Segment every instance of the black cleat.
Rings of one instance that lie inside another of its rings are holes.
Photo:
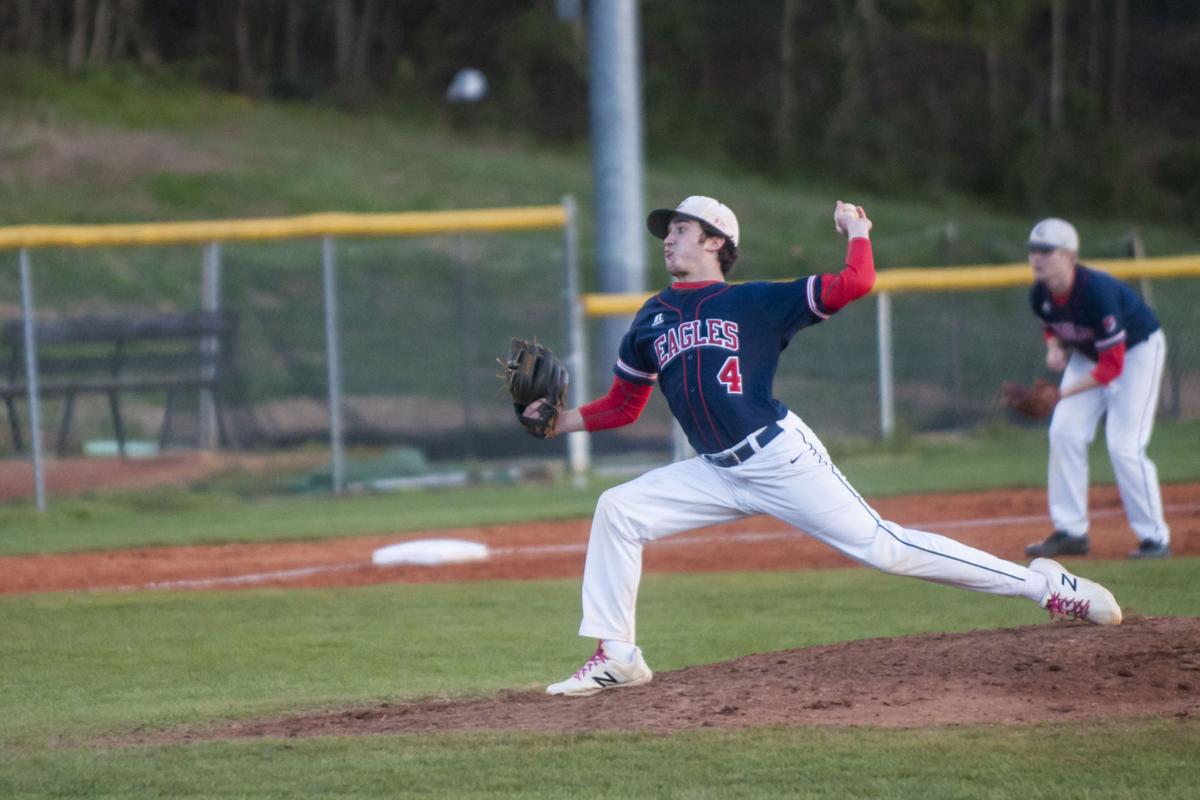
[[[1053,558],[1064,555],[1086,555],[1090,548],[1090,543],[1087,533],[1080,536],[1072,536],[1063,531],[1055,531],[1043,541],[1028,545],[1025,549],[1026,556]]]
[[[1169,545],[1161,541],[1142,540],[1138,548],[1132,551],[1128,554],[1128,558],[1133,559],[1145,559],[1168,558],[1171,554]]]

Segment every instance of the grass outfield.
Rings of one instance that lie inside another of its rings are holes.
[[[671,735],[442,735],[136,747],[99,745],[96,738],[151,728],[429,696],[481,695],[506,687],[535,688],[576,668],[591,648],[575,635],[579,590],[576,580],[375,587],[346,590],[59,594],[0,598],[5,634],[0,670],[5,676],[0,733],[0,796],[379,796],[451,795],[561,797],[585,795],[588,786],[606,796],[966,796],[1185,797],[1200,779],[1196,720],[994,729],[939,728],[913,731],[769,730]],[[1032,624],[1045,614],[1028,603],[855,570],[646,577],[639,611],[644,646],[654,668],[664,671],[764,652],[861,638]],[[1111,586],[1134,613],[1200,615],[1200,559],[1156,563],[1094,562],[1085,571]]]
[[[973,728],[892,731],[799,729],[683,733],[667,737],[643,734],[599,734],[580,737],[499,734],[227,743],[124,750],[83,749],[15,758],[0,754],[0,789],[9,797],[320,797],[727,798],[973,798],[1174,799],[1193,798],[1200,777],[1195,742],[1200,733],[1198,722],[1153,722],[999,729]]]
[[[596,479],[585,487],[524,485],[351,497],[334,500],[326,496],[279,499],[272,486],[254,487],[261,478],[233,477],[214,480],[209,490],[187,491],[177,489],[91,495],[80,498],[51,497],[49,512],[40,515],[29,502],[0,505],[0,556],[142,546],[295,540],[391,533],[537,520],[590,517],[599,493],[623,478]],[[1047,443],[1044,429],[1003,426],[971,437],[908,439],[884,448],[877,443],[830,443],[835,460],[860,492],[869,498],[923,492],[1045,486]],[[1159,425],[1149,450],[1164,483],[1200,481],[1200,423],[1163,423]],[[1094,484],[1112,483],[1112,473],[1102,438],[1091,449],[1091,475]],[[272,496],[254,498],[258,490]]]

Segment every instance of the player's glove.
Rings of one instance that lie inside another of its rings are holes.
[[[554,435],[559,415],[564,408],[569,377],[566,370],[552,351],[540,343],[512,337],[510,351],[506,360],[501,362],[504,370],[500,376],[511,396],[518,419],[530,434],[538,438],[546,439]],[[539,399],[544,400],[532,417],[523,414],[527,407]]]
[[[1007,405],[1020,414],[1030,419],[1041,420],[1049,417],[1060,398],[1060,392],[1058,387],[1040,378],[1030,388],[1018,383],[1006,382],[1002,385],[1002,395]]]

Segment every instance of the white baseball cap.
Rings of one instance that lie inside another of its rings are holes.
[[[730,208],[715,199],[704,196],[689,196],[673,209],[656,209],[647,216],[647,228],[656,238],[666,239],[671,219],[678,216],[694,220],[729,240],[736,249],[739,241],[739,226],[736,216]]]
[[[1050,250],[1059,248],[1077,253],[1079,249],[1079,237],[1075,228],[1068,222],[1059,218],[1048,218],[1036,223],[1029,236],[1028,247],[1035,250]]]

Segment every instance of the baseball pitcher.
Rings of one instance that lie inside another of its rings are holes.
[[[995,594],[1024,597],[1059,615],[1115,626],[1123,615],[1113,596],[1099,584],[1071,574],[1051,559],[1036,559],[1026,568],[936,534],[906,528],[881,518],[834,466],[823,443],[804,421],[773,396],[773,380],[782,351],[800,330],[823,322],[870,291],[875,277],[870,231],[873,224],[861,207],[837,201],[834,211],[835,229],[849,239],[845,265],[838,273],[813,275],[785,283],[727,283],[741,241],[738,219],[727,206],[707,196],[689,196],[673,209],[655,209],[647,219],[649,231],[663,242],[664,261],[672,283],[644,304],[622,341],[614,367],[615,378],[607,395],[580,407],[546,413],[544,400],[517,404],[519,414],[543,431],[543,419],[553,417],[552,432],[597,431],[630,424],[639,417],[656,382],[698,456],[659,468],[603,493],[594,512],[583,579],[580,635],[601,640],[594,655],[573,675],[548,687],[548,694],[578,696],[649,682],[653,675],[636,643],[635,611],[645,543],[684,531],[761,513],[777,517],[854,559],[882,571]]]

